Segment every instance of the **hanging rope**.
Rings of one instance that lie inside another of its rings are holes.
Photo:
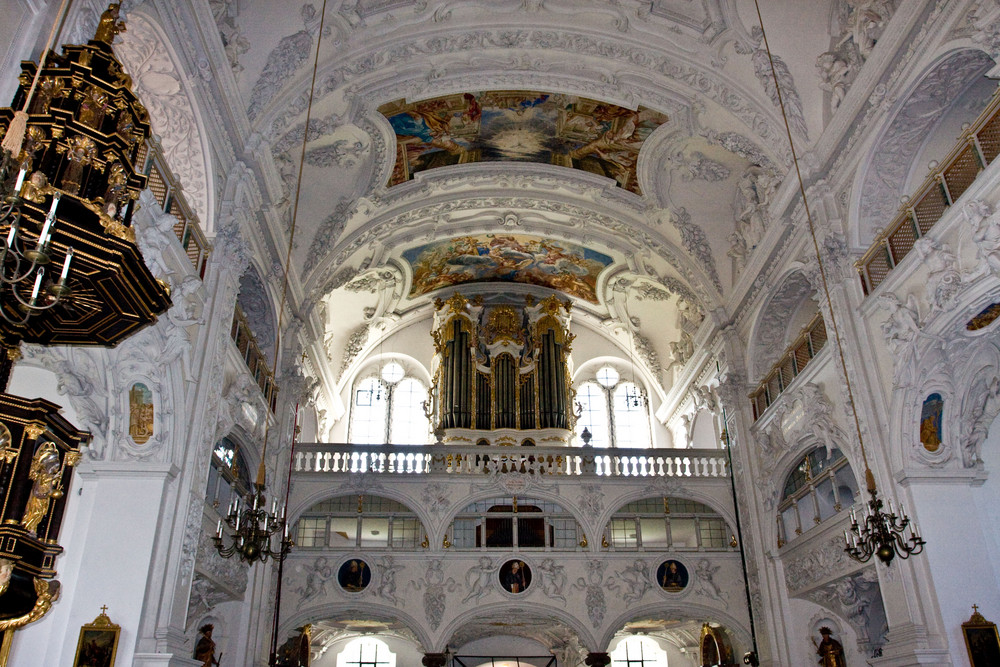
[[[319,56],[326,14],[327,0],[324,0],[322,7],[309,93],[306,115],[294,201],[289,233],[289,239],[283,269],[283,283],[278,314],[273,367],[276,375],[281,345],[281,335],[285,305],[287,300],[290,260],[294,242],[304,166],[318,67]],[[268,442],[270,423],[266,421],[263,447],[260,465],[258,469],[257,484],[263,486],[265,481],[265,458]]]
[[[27,127],[28,112],[38,85],[41,73],[53,45],[56,36],[73,0],[63,0],[55,21],[50,32],[44,48],[30,88],[21,109],[16,112],[0,146],[3,150],[8,152],[12,159],[17,159],[21,152]]]
[[[819,269],[822,287],[829,313],[840,364],[843,374],[865,470],[866,482],[869,491],[874,491],[876,487],[874,477],[869,465],[850,379],[847,369],[839,329],[830,294],[826,270],[822,258],[808,201],[785,106],[781,88],[776,72],[773,58],[769,45],[758,1],[754,0],[766,52],[768,57],[780,108],[790,147],[791,153],[815,254]]]

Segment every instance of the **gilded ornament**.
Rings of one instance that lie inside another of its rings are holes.
[[[103,12],[100,18],[94,40],[111,45],[116,35],[126,31],[126,27],[123,21],[119,19],[120,6],[120,2],[110,4],[107,10]]]
[[[36,422],[25,425],[24,430],[28,440],[31,441],[35,440],[46,431],[46,427]]]
[[[64,458],[64,465],[71,467],[75,466],[81,461],[81,452],[78,450],[70,450],[65,453]]]
[[[37,527],[48,512],[51,500],[60,498],[64,495],[60,481],[62,473],[58,450],[55,444],[50,441],[43,444],[36,452],[31,462],[29,473],[29,479],[34,482],[21,523],[25,530],[32,535],[36,534]]]
[[[36,577],[33,581],[37,597],[33,608],[27,613],[21,616],[0,621],[0,632],[19,628],[41,619],[48,613],[54,601],[58,599],[60,590],[60,583],[56,580],[47,581]]]

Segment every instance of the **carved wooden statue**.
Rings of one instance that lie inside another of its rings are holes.
[[[840,642],[832,638],[832,632],[830,628],[824,626],[819,629],[822,636],[822,641],[816,645],[817,653],[820,657],[818,664],[824,667],[845,667],[844,650]]]

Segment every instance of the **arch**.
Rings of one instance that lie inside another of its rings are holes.
[[[367,595],[361,599],[338,600],[299,609],[282,621],[279,627],[279,636],[284,636],[290,633],[296,628],[306,624],[326,620],[346,620],[360,618],[376,620],[384,620],[401,623],[414,635],[418,644],[427,652],[433,651],[436,646],[432,637],[425,631],[423,623],[409,614],[390,605],[378,602]]]
[[[439,637],[442,646],[450,643],[464,626],[477,624],[483,620],[512,615],[525,616],[524,602],[516,601],[505,601],[482,604],[455,617],[440,630]],[[582,620],[565,610],[547,603],[535,601],[531,607],[532,615],[551,621],[556,621],[576,634],[581,643],[592,651],[600,650],[603,646],[595,643],[593,634],[584,624]],[[510,634],[517,628],[505,627],[502,632]]]
[[[127,31],[122,34],[114,49],[125,69],[132,77],[134,90],[148,109],[153,130],[160,138],[164,154],[171,170],[183,187],[184,197],[198,216],[207,234],[214,230],[214,172],[204,119],[181,61],[156,19],[142,7],[129,13]]]
[[[746,621],[738,618],[731,613],[695,601],[688,596],[678,601],[661,600],[632,607],[608,622],[608,628],[599,638],[599,645],[602,649],[609,646],[615,635],[630,622],[647,619],[651,617],[678,620],[717,621],[729,632],[734,642],[734,654],[739,655],[750,648],[750,633]]]
[[[962,90],[994,65],[994,60],[981,50],[969,48],[959,48],[943,54],[926,68],[901,98],[892,117],[870,147],[863,167],[858,169],[853,190],[858,193],[852,202],[850,220],[858,221],[848,229],[849,242],[856,247],[867,247],[873,240],[876,230],[887,227],[895,216],[901,196],[911,194],[903,191],[911,166],[927,136],[938,120],[953,104]]]
[[[268,290],[255,265],[251,263],[240,279],[237,303],[242,311],[262,353],[266,360],[274,358],[274,346],[276,339],[276,326],[275,307],[270,298]]]
[[[802,264],[791,268],[785,275],[781,277],[763,302],[749,335],[747,350],[747,368],[752,369],[752,382],[761,379],[785,350],[786,345],[776,346],[775,341],[787,343],[790,334],[798,334],[797,330],[793,332],[792,316],[801,309],[806,300],[814,298],[815,292]]]

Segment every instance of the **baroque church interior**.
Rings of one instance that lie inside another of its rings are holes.
[[[116,19],[105,0],[2,0],[0,99],[28,107],[28,132],[2,187],[59,229],[71,201],[90,205],[108,236],[142,253],[137,277],[104,295],[117,309],[101,326],[131,329],[115,339],[5,327],[0,341],[13,364],[5,394],[51,401],[50,437],[80,443],[79,450],[0,450],[3,532],[20,530],[53,553],[28,593],[36,618],[7,625],[0,661],[12,665],[314,665],[320,667],[692,667],[707,665],[827,666],[996,665],[968,624],[1000,620],[1000,479],[1000,250],[1000,3],[996,0],[759,0],[653,0],[125,0]],[[83,250],[51,281],[66,251],[57,238],[47,297],[65,318],[88,309],[77,282],[90,266]],[[277,525],[269,560],[229,548],[257,489]],[[0,544],[0,577],[10,599],[32,583]],[[88,659],[83,627],[115,628],[109,656]],[[875,489],[899,537],[870,542]],[[143,289],[154,295],[145,322],[132,322],[127,300]],[[45,454],[52,456],[66,483],[41,490]],[[16,231],[4,212],[0,234],[33,235],[33,222]],[[31,86],[51,34],[51,59]]]

